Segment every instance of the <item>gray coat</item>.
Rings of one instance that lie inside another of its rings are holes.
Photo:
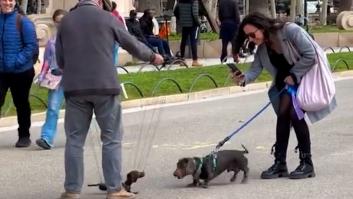
[[[311,69],[315,62],[316,55],[315,50],[309,38],[310,38],[306,31],[294,23],[290,23],[285,25],[271,40],[276,43],[280,44],[279,47],[289,64],[294,64],[290,72],[295,75],[299,84],[303,76],[307,72]],[[268,54],[267,49],[265,44],[261,44],[258,48],[255,57],[255,59],[248,71],[245,74],[245,84],[249,83],[255,80],[261,73],[264,68],[270,73],[274,80],[277,74],[277,70],[270,61]],[[311,112],[307,112],[307,115],[312,123],[316,122],[324,118],[336,108],[337,105],[335,97],[332,101],[328,107],[323,109],[319,111]],[[278,94],[279,92],[276,88],[273,83],[268,93],[272,104],[276,113],[278,112],[279,106],[279,98]],[[295,56],[298,54],[299,52],[299,56]]]
[[[154,52],[126,31],[125,27],[114,18],[111,13],[104,10],[93,5],[91,1],[87,0],[79,3],[76,9],[67,14],[63,19],[58,30],[56,44],[56,56],[59,67],[63,69],[63,78],[62,80],[65,96],[109,95],[118,95],[120,92],[120,85],[117,77],[116,68],[114,65],[114,55],[113,50],[116,42],[123,48],[136,57],[144,61],[151,61],[154,57]]]

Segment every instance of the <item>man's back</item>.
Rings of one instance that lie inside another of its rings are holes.
[[[237,0],[219,0],[218,4],[219,8],[218,16],[221,22],[225,20],[230,20],[235,21],[238,25],[240,22],[240,18],[239,13],[238,4]]]
[[[57,45],[56,43],[58,65],[64,69],[63,80],[65,95],[90,95],[92,94],[115,95],[120,93],[120,87],[117,80],[116,69],[114,65],[113,51],[115,42],[137,57],[145,61],[150,61],[153,52],[139,42],[125,30],[122,24],[118,23],[110,13],[103,10],[96,6],[83,3],[64,17],[58,32]]]

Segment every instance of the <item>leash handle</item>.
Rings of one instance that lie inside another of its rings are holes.
[[[229,136],[228,135],[225,139],[218,143],[218,144],[216,147],[217,152],[228,140],[230,140],[231,137]]]

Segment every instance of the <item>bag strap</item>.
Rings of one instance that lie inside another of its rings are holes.
[[[313,39],[306,33],[303,35],[305,35],[312,45],[314,49],[316,56],[316,63],[317,63],[321,66],[320,62],[318,61],[319,59],[318,51],[317,50],[317,46],[313,43]],[[296,45],[290,40],[288,40],[291,46],[293,46],[293,47],[297,52],[298,55],[300,55],[300,54]],[[285,27],[286,27],[291,24],[292,24],[291,22],[287,22],[286,24],[285,22]]]
[[[24,42],[23,35],[23,30],[22,32],[23,28],[22,24],[23,20],[22,21],[23,17],[21,14],[17,13],[16,18],[16,27],[19,32],[20,32],[20,36],[22,45],[24,44],[23,40]]]
[[[22,20],[23,16],[21,14],[17,13],[16,18],[16,26],[17,30],[22,32]]]

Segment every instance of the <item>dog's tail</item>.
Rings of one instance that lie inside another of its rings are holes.
[[[243,147],[244,151],[242,151],[246,154],[250,153],[249,152],[246,147],[242,144],[240,145]]]
[[[106,185],[103,183],[99,183],[97,184],[88,184],[89,187],[95,186],[99,186],[97,187],[102,191],[106,191],[107,189]]]

